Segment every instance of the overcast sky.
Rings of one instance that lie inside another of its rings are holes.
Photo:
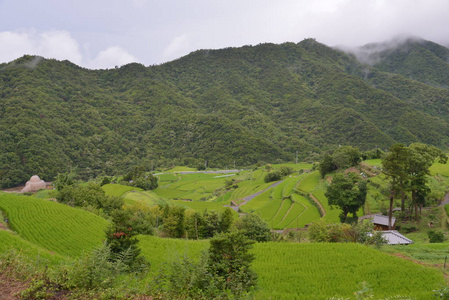
[[[79,0],[75,1],[53,0],[0,0],[0,62],[8,62],[26,54],[40,55],[47,58],[66,59],[88,68],[110,68],[135,61],[145,65],[158,64],[178,58],[198,49],[214,49],[266,43],[299,42],[305,38],[315,38],[319,41],[330,46],[356,46],[389,40],[397,36],[408,35],[419,37],[449,46],[449,0],[238,0],[217,1],[211,0]]]

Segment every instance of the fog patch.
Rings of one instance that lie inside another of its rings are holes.
[[[425,40],[421,38],[412,36],[398,36],[389,41],[385,42],[377,43],[370,43],[363,46],[355,47],[351,47],[339,46],[335,47],[348,54],[354,55],[361,63],[367,64],[372,66],[379,62],[383,56],[387,53],[395,50],[399,48],[406,52],[407,48],[406,45],[412,42],[414,43],[419,42],[424,42]]]

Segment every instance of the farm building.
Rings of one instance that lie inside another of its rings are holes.
[[[374,223],[375,230],[380,231],[390,230],[388,225],[389,221],[389,217],[388,216],[380,215],[375,215],[372,221],[373,225]],[[391,224],[392,229],[395,229],[395,222],[396,218],[394,217],[392,217]]]
[[[414,242],[413,241],[407,238],[395,230],[385,230],[387,231],[382,231],[382,235],[385,240],[386,240],[387,244],[392,245],[398,245],[411,244]]]

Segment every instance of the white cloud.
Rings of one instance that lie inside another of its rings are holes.
[[[79,43],[73,38],[69,32],[56,30],[41,32],[40,33],[33,29],[25,31],[10,31],[0,32],[0,62],[8,62],[16,59],[26,54],[31,55],[37,55],[48,59],[67,60],[78,65],[94,69],[105,68],[112,68],[116,66],[120,66],[137,60],[134,56],[130,54],[124,49],[118,46],[113,46],[99,52],[94,59],[88,59],[80,50]]]
[[[36,54],[34,51],[34,44],[32,40],[31,40],[26,32],[13,32],[8,31],[4,32],[0,32],[0,62],[7,62],[13,60],[17,58],[17,53],[21,53],[21,55],[26,54]]]
[[[116,66],[120,66],[129,63],[138,61],[137,59],[122,48],[118,46],[114,46],[108,48],[105,50],[99,52],[96,58],[89,62],[88,66],[92,68],[99,69],[112,68]]]
[[[20,31],[14,32],[8,31],[4,32],[0,32],[0,44],[2,45],[0,48],[0,61],[7,62],[16,59],[20,56],[27,54],[32,55],[38,55],[47,58],[53,58],[61,60],[67,59],[79,65],[82,61],[82,56],[79,50],[77,41],[72,38],[68,32],[64,31],[50,31],[39,33],[33,29],[26,31]]]
[[[163,60],[166,61],[172,60],[180,57],[180,56],[188,54],[190,44],[188,36],[184,34],[184,35],[179,36],[175,37],[165,49],[163,52],[162,57]]]
[[[82,64],[82,56],[80,52],[78,42],[70,36],[70,33],[63,31],[50,31],[39,34],[37,48],[38,54],[47,58],[52,58],[60,60],[64,60],[66,59],[78,65]]]

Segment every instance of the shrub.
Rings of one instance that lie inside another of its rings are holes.
[[[443,232],[437,232],[432,230],[428,232],[429,242],[432,243],[440,243],[444,241],[444,236]]]
[[[271,172],[270,172],[265,176],[264,181],[266,183],[273,181],[276,181],[281,180],[282,176],[282,175],[280,171],[273,171]]]

